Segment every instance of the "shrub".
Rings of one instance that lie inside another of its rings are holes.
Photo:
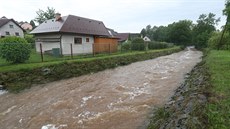
[[[137,38],[133,40],[131,44],[131,49],[134,50],[141,51],[146,50],[145,44],[143,39],[141,38]]]
[[[131,50],[131,42],[126,42],[121,45],[122,49],[123,50],[127,51]]]
[[[16,63],[22,63],[29,59],[30,55],[30,44],[28,44],[26,40],[22,38],[18,37],[10,36],[11,37],[6,37],[0,40],[0,57],[4,59],[6,59],[6,61]]]
[[[161,49],[170,47],[174,46],[168,43],[162,42],[157,42],[151,41],[153,42],[149,42],[148,45],[148,49]]]
[[[33,35],[26,34],[25,36],[25,40],[29,43],[30,43],[32,48],[35,48],[35,39]]]
[[[225,49],[223,50],[230,49],[230,37],[229,33],[225,33],[222,40],[222,44],[218,44],[220,43],[221,34],[223,34],[219,32],[215,32],[215,34],[214,32],[210,38],[209,37],[208,43],[208,47],[214,49],[218,49],[219,46],[220,48],[221,49]]]

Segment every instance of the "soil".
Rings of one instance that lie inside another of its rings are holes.
[[[202,52],[189,49],[187,50],[150,60],[135,63],[125,66],[92,74],[74,78],[63,80],[41,85],[35,86],[22,92],[17,94],[7,93],[0,95],[0,128],[5,129],[68,129],[118,129],[122,128],[127,129],[146,128],[150,115],[149,115],[153,108],[163,106],[173,94],[175,89],[183,82],[185,74],[191,71],[196,64],[201,61]]]

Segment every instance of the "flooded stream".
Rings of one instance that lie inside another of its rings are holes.
[[[146,127],[146,121],[148,121],[149,115],[153,108],[161,106],[166,103],[169,98],[173,95],[173,91],[183,82],[184,75],[190,71],[201,59],[202,53],[198,51],[188,50],[184,51],[170,55],[150,60],[135,63],[125,66],[116,68],[111,70],[107,70],[97,73],[69,79],[59,81],[37,86],[18,94],[7,93],[0,96],[0,128],[3,129],[83,129],[137,129]]]

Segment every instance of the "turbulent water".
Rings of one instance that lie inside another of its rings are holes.
[[[190,71],[201,59],[202,54],[201,52],[188,49],[187,51],[184,51],[167,56],[165,56],[150,60],[135,63],[125,66],[116,68],[112,70],[108,70],[97,73],[69,79],[38,86],[37,86],[18,94],[7,93],[0,96],[0,128],[5,129],[71,129],[126,129],[145,128],[150,113],[153,108],[165,104],[174,91],[183,81],[184,75]]]

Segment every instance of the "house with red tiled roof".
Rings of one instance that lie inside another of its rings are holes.
[[[25,30],[32,30],[33,28],[31,24],[27,22],[22,22],[24,23],[18,24]]]
[[[42,50],[43,52],[52,50],[54,48],[59,48],[60,50],[60,54],[65,55],[70,55],[71,53],[76,54],[93,53],[94,51],[99,52],[107,51],[108,50],[114,52],[117,50],[117,38],[111,37],[107,29],[102,21],[95,20],[81,17],[72,15],[64,16],[59,15],[61,14],[56,14],[55,18],[46,21],[41,24],[33,30],[32,30],[31,34],[35,34],[36,51],[40,53],[40,48],[42,45]],[[93,46],[97,45],[96,47]],[[104,46],[102,45],[105,44]]]
[[[13,36],[24,37],[24,32],[23,28],[20,27],[15,20],[11,19],[7,19],[6,17],[2,17],[1,19],[0,17],[0,38],[8,36]]]

